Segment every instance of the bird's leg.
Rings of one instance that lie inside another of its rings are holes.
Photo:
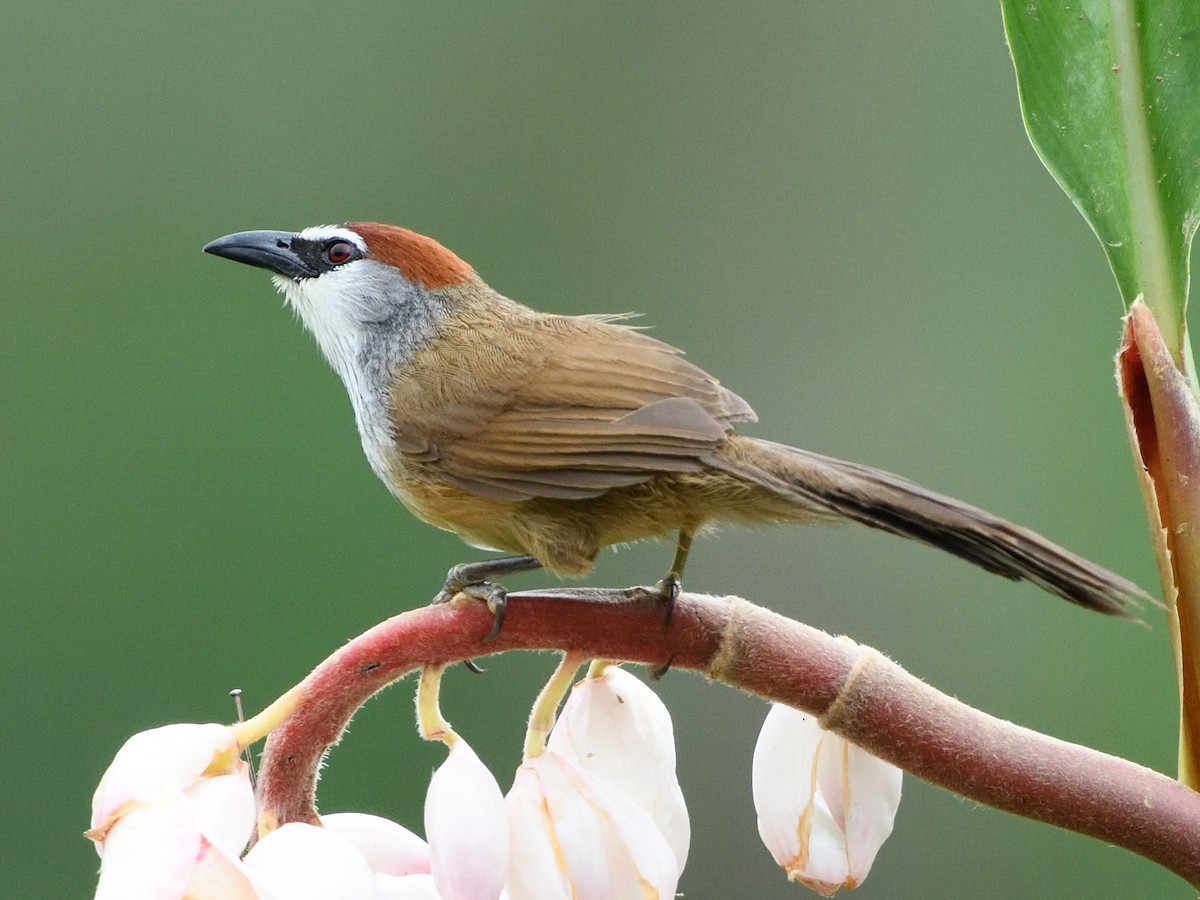
[[[675,555],[670,569],[664,578],[656,585],[665,606],[664,625],[664,632],[669,626],[675,602],[681,590],[683,572],[693,540],[693,532],[681,529],[679,533]]]
[[[689,553],[694,535],[692,531],[680,529],[675,555],[669,572],[656,586],[665,607],[663,626],[664,634],[669,627],[675,603],[681,590],[682,575]],[[666,662],[650,671],[650,678],[655,681],[659,680],[669,671],[673,658],[673,653]]]
[[[503,586],[487,579],[542,568],[541,562],[533,556],[512,556],[461,564],[452,567],[447,574],[444,587],[432,600],[432,604],[446,603],[460,593],[485,602],[493,617],[493,625],[484,642],[491,641],[500,633],[506,612],[507,592]]]

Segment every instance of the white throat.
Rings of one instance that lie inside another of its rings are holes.
[[[349,389],[362,382],[357,361],[363,331],[352,315],[354,290],[353,279],[346,279],[347,270],[338,270],[325,273],[319,277],[299,281],[279,275],[271,276],[275,285],[315,339],[324,356]],[[352,400],[356,392],[351,390]]]
[[[387,484],[387,460],[395,450],[390,413],[390,387],[398,366],[435,335],[447,308],[442,298],[404,279],[395,268],[369,259],[361,259],[313,278],[298,280],[276,275],[272,280],[313,335],[324,356],[343,381],[353,407],[363,449],[375,473]]]

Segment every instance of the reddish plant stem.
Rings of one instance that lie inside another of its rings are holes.
[[[1200,409],[1188,375],[1176,366],[1174,357],[1164,343],[1152,311],[1139,298],[1130,306],[1117,363],[1118,382],[1139,481],[1141,485],[1166,604],[1166,621],[1170,631],[1180,697],[1179,779],[1193,788],[1200,788],[1200,537],[1195,526],[1200,507],[1200,485],[1195,476],[1200,470]]]
[[[658,596],[641,591],[567,590],[512,594],[504,630],[494,642],[482,644],[492,619],[479,603],[426,607],[391,618],[350,642],[317,667],[300,686],[303,695],[297,710],[268,737],[257,791],[265,829],[290,821],[316,821],[315,780],[324,752],[337,741],[356,709],[376,692],[424,663],[451,662],[509,650],[560,650],[613,659],[698,670],[713,679],[820,716],[823,725],[925,780],[982,803],[1098,838],[1147,857],[1200,888],[1200,795],[1156,772],[1117,757],[1055,739],[993,717],[938,692],[871,649],[819,631],[739,599],[685,594],[677,600],[669,632],[664,634]]]

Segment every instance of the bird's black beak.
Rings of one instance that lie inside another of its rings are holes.
[[[299,236],[295,233],[274,231],[245,231],[224,236],[204,245],[203,251],[235,261],[266,269],[289,278],[298,279],[318,276],[319,271],[305,256],[297,242]]]

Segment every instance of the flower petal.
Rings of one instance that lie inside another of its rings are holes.
[[[807,842],[812,830],[811,821],[816,812],[815,760],[821,746],[822,733],[814,720],[802,713],[792,716],[783,705],[772,705],[762,727],[755,749],[752,766],[752,789],[760,836],[778,864],[789,870],[799,860],[801,870],[807,862],[807,849],[802,850],[802,842]]]
[[[260,895],[254,888],[244,867],[238,857],[229,857],[213,844],[203,840],[201,855],[192,874],[184,900],[260,900]]]
[[[232,761],[230,772],[245,769],[245,763],[236,760],[237,739],[230,727],[214,724],[173,724],[132,735],[119,750],[99,783],[93,798],[92,830],[102,831],[125,805],[151,803],[164,794],[185,789],[202,777],[216,773],[207,771],[218,753],[229,753]]]
[[[655,692],[633,674],[615,665],[608,665],[599,677],[585,679],[574,686],[550,735],[547,746],[621,790],[648,813],[671,845],[681,872],[686,862],[690,841],[690,825],[684,797],[676,775],[676,754],[670,713]]]
[[[500,896],[508,870],[510,853],[509,829],[504,798],[494,777],[466,742],[460,738],[451,745],[447,759],[433,774],[427,793],[424,816],[426,835],[429,843],[431,871],[439,892],[447,900],[484,900]]]
[[[399,877],[386,875],[378,875],[377,879],[382,897],[388,900],[442,900],[442,895],[437,891],[432,874],[415,874]]]
[[[506,803],[512,846],[510,870],[505,889],[513,900],[538,897],[547,900],[572,900],[573,894],[570,878],[546,799],[541,777],[536,767],[525,764],[517,769],[513,785],[506,797]]]
[[[349,812],[324,815],[321,819],[322,826],[350,842],[363,856],[372,870],[379,874],[398,876],[430,872],[430,846],[421,838],[405,827],[391,820],[370,814]]]
[[[619,790],[551,750],[521,765],[507,799],[513,844],[513,857],[506,889],[512,900],[566,897],[584,900],[615,898],[673,898],[680,871],[675,853],[648,814]]]
[[[271,900],[376,900],[380,895],[375,875],[362,856],[349,842],[324,828],[302,823],[288,823],[263,837],[246,856],[244,863],[258,892]]]
[[[189,787],[185,793],[192,806],[194,816],[200,831],[207,840],[221,849],[224,854],[238,859],[249,841],[254,829],[257,813],[253,790],[250,785],[247,770],[234,774],[205,778]]]
[[[846,767],[849,787],[845,810],[845,823],[850,879],[856,885],[865,879],[879,850],[891,833],[901,797],[903,775],[902,770],[847,742],[849,750]]]
[[[202,839],[189,803],[180,791],[162,796],[153,803],[133,809],[116,820],[108,830],[102,843],[102,862],[95,900],[178,900],[183,897],[202,847]]]

